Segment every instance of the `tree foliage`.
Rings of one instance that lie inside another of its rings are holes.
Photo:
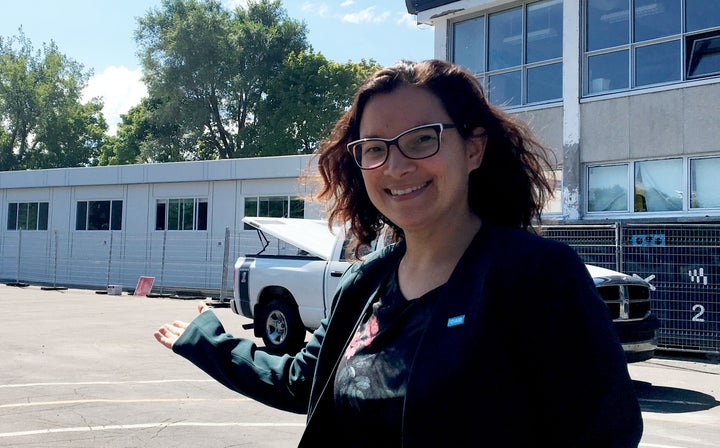
[[[243,155],[246,145],[246,127],[255,123],[255,108],[267,90],[267,83],[281,69],[286,58],[292,52],[302,52],[307,48],[305,26],[290,19],[280,5],[280,1],[250,1],[246,9],[241,7],[228,12],[218,0],[163,0],[161,8],[151,11],[139,21],[136,38],[140,48],[145,79],[150,97],[158,100],[157,108],[152,111],[152,118],[160,129],[169,129],[176,125],[179,132],[178,137],[155,135],[162,148],[175,151],[166,157],[197,158],[231,158]],[[171,141],[173,146],[164,146]]]
[[[150,101],[123,117],[116,141],[109,148],[99,163],[116,163],[211,159],[305,153],[312,151],[348,106],[359,83],[378,67],[374,62],[337,64],[312,51],[307,42],[305,25],[288,17],[279,0],[249,0],[246,6],[227,11],[219,0],[163,0],[161,6],[140,19],[136,34]]]
[[[286,60],[281,70],[268,83],[267,95],[257,106],[257,138],[253,147],[255,151],[252,155],[260,156],[310,153],[315,150],[317,143],[329,134],[334,124],[351,104],[354,93],[362,82],[373,72],[380,67],[372,61],[341,64],[330,61],[320,54],[311,52],[291,54]]]
[[[83,166],[95,163],[100,148],[103,143],[107,125],[102,114],[103,103],[96,98],[84,104],[81,101],[81,94],[89,76],[80,64],[62,55],[53,41],[36,51],[20,29],[20,35],[7,38],[0,37],[0,170],[9,170]]]

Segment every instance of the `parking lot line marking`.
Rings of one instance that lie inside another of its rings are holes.
[[[39,387],[42,386],[71,386],[94,385],[108,385],[131,384],[156,384],[167,383],[190,382],[215,382],[215,379],[171,379],[167,380],[147,380],[125,381],[97,381],[75,382],[50,382],[34,383],[12,384],[0,384],[0,389],[5,388]]]
[[[215,401],[251,401],[251,399],[246,397],[240,397],[238,398],[219,399],[201,398],[170,398],[148,399],[96,399],[74,400],[49,401],[43,402],[27,402],[7,404],[0,405],[0,409],[9,408],[40,406],[70,405],[79,404],[106,403],[151,403],[174,402],[192,402]]]
[[[717,417],[709,414],[700,414],[696,412],[682,413],[675,413],[669,414],[650,412],[642,412],[643,420],[664,421],[676,423],[680,422],[703,426],[708,425],[717,426]]]
[[[641,442],[638,446],[641,448],[686,448],[685,446],[671,445],[657,444],[647,443],[643,443]]]
[[[124,430],[179,427],[304,427],[306,423],[269,423],[261,422],[257,423],[241,422],[228,422],[224,423],[212,422],[207,423],[201,422],[160,422],[158,423],[132,424],[124,425],[109,425],[91,426],[60,428],[52,428],[4,433],[0,433],[0,438],[19,437],[23,436],[40,435],[70,432],[85,432],[115,430]]]

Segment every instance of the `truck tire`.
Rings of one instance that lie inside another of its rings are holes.
[[[258,316],[255,324],[260,331],[264,343],[269,352],[282,354],[294,354],[298,352],[304,344],[306,330],[301,320],[296,306],[288,301],[280,298],[276,298],[269,301],[262,309]]]

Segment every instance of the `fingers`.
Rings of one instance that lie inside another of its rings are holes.
[[[161,344],[170,349],[172,349],[174,344],[179,338],[187,327],[188,323],[181,321],[175,321],[170,324],[166,324],[164,325],[154,332],[154,336]]]
[[[159,342],[167,348],[172,349],[175,339],[168,336],[168,332],[165,327],[161,327],[161,328],[155,331],[154,336],[158,342]]]
[[[199,314],[200,313],[202,313],[210,309],[205,302],[198,302],[197,306]]]

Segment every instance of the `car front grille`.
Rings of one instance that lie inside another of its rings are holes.
[[[602,298],[610,310],[611,314],[613,320],[640,320],[646,318],[650,313],[650,291],[648,287],[637,285],[612,284],[606,285],[598,285],[598,290]]]

